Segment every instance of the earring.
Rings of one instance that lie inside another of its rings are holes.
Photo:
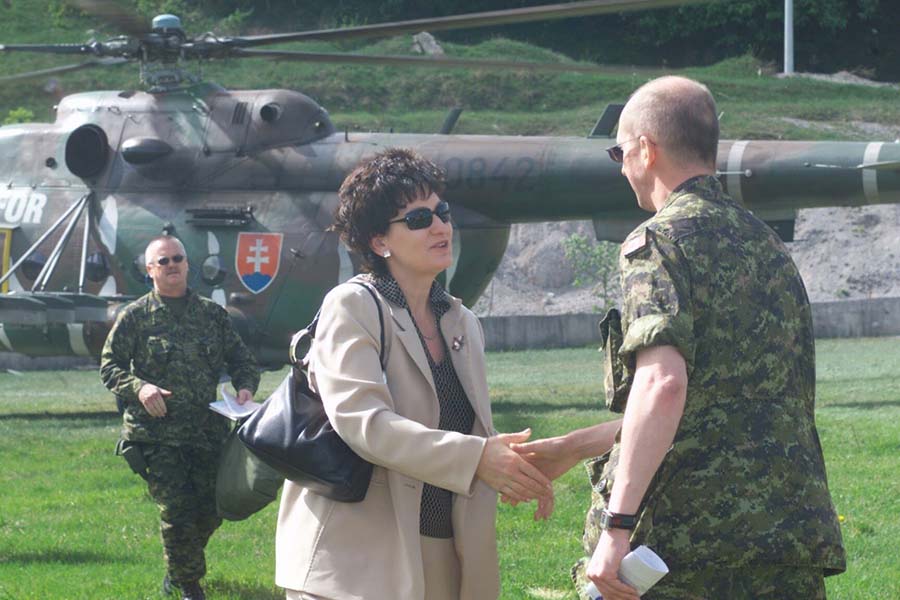
[[[383,258],[387,259],[387,258],[391,257],[391,253],[390,250],[385,250],[383,254]]]

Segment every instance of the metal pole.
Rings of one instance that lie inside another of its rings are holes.
[[[81,203],[87,195],[80,200],[72,205],[23,255],[0,279],[0,285],[6,281],[37,249],[62,223]]]
[[[88,246],[93,214],[93,202],[88,201],[87,211],[85,220],[82,244],[81,261],[78,286],[77,290],[79,294],[83,294],[86,274],[86,269]]]
[[[793,0],[785,0],[784,17],[784,74],[789,75],[794,74],[794,30],[793,23],[794,17]]]
[[[72,217],[69,223],[56,245],[50,257],[36,279],[32,287],[32,291],[43,291],[53,274],[58,263],[60,257],[80,217],[89,196],[89,193],[78,203],[79,207],[78,213]]]

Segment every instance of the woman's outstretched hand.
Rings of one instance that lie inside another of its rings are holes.
[[[568,444],[565,435],[553,438],[548,438],[525,443],[511,443],[511,448],[519,454],[551,480],[554,480],[572,468],[579,460],[578,456],[574,454]],[[533,520],[545,520],[550,518],[554,509],[554,497],[539,497]],[[508,496],[504,495],[501,500],[514,506],[519,503]]]
[[[554,480],[568,471],[580,461],[593,456],[600,456],[611,449],[623,420],[618,419],[575,430],[563,435],[529,442],[519,441],[513,443],[509,446],[550,480]],[[554,508],[551,495],[549,502],[544,498],[538,498],[538,505],[534,516],[536,520],[549,518]],[[502,500],[516,506],[517,500],[507,495]]]
[[[567,472],[579,462],[580,457],[571,447],[566,436],[557,436],[559,437],[546,438],[524,443],[515,443],[511,445],[512,449],[521,455],[550,479],[554,480]]]
[[[514,502],[527,502],[533,499],[552,499],[553,493],[552,482],[538,469],[513,450],[509,445],[526,442],[531,433],[530,428],[517,433],[501,434],[488,438],[476,471],[478,477],[504,497]]]

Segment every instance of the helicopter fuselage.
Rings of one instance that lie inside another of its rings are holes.
[[[472,305],[487,285],[504,255],[511,222],[592,219],[599,238],[620,239],[647,215],[638,209],[628,183],[603,150],[614,142],[607,138],[579,138],[337,132],[325,110],[301,93],[286,90],[226,91],[209,83],[174,92],[99,92],[67,96],[58,107],[56,123],[0,127],[0,175],[7,184],[0,192],[0,237],[4,273],[22,261],[5,283],[0,303],[0,348],[35,355],[98,354],[113,317],[125,302],[149,290],[142,256],[148,241],[166,231],[181,238],[188,250],[191,288],[226,306],[246,340],[264,364],[284,364],[289,336],[309,321],[327,290],[358,271],[358,265],[328,230],[343,177],[362,159],[388,147],[411,147],[447,171],[447,198],[453,208],[455,262],[445,276],[450,292]],[[792,222],[794,211],[802,207],[900,201],[900,179],[892,162],[900,160],[900,146],[893,144],[737,141],[720,143],[719,171],[731,194],[775,222]],[[84,207],[61,217],[84,197]],[[43,313],[41,318],[23,315],[28,308]],[[58,227],[38,245],[34,244],[54,225]],[[53,249],[61,243],[55,267]]]

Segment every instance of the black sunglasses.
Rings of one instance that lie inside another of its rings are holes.
[[[404,222],[410,230],[416,230],[428,228],[433,224],[433,216],[436,215],[443,223],[447,223],[450,219],[450,207],[448,202],[441,200],[433,210],[423,207],[409,211],[404,217],[389,221],[389,224]]]
[[[624,152],[623,147],[624,145],[633,141],[639,140],[641,136],[637,136],[605,149],[613,163],[622,163],[624,159]],[[647,142],[652,143],[649,138]]]
[[[170,260],[174,263],[177,264],[181,263],[185,258],[185,255],[177,254],[171,257],[164,257],[166,256],[161,257],[156,260],[157,264],[161,266],[165,266],[169,264]]]

